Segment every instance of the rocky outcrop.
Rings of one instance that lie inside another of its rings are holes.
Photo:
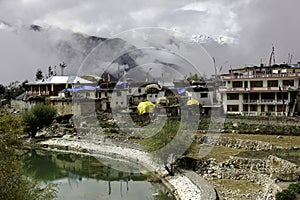
[[[38,138],[49,138],[62,137],[65,135],[76,135],[77,133],[77,131],[73,124],[72,115],[60,115],[56,117],[56,118],[50,126],[42,129],[37,132],[35,137]]]

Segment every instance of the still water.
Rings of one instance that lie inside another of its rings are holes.
[[[147,177],[141,173],[128,172],[126,169],[123,173],[119,168],[114,168],[112,164],[104,160],[90,156],[85,156],[81,155],[41,150],[33,150],[25,150],[23,158],[26,164],[25,174],[39,181],[43,184],[54,183],[58,184],[59,191],[57,200],[96,200],[100,199],[111,200],[169,200],[174,199],[169,193],[167,189],[158,183],[151,183],[147,181]]]

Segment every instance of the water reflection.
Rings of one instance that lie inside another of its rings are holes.
[[[161,185],[157,183],[149,183],[146,176],[141,173],[122,172],[110,167],[110,163],[106,161],[101,162],[97,159],[91,156],[53,152],[42,150],[35,150],[25,150],[23,157],[24,162],[26,163],[25,174],[35,179],[44,183],[55,183],[59,184],[59,188],[58,199],[68,200],[83,199],[99,199],[116,200],[120,199],[129,200],[140,200],[144,199],[149,200],[153,199],[157,200],[168,199],[173,199],[167,190]]]

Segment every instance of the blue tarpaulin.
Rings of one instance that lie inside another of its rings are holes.
[[[186,91],[186,89],[184,88],[177,88],[177,93],[180,95],[185,93]]]
[[[71,92],[86,91],[95,91],[96,89],[96,87],[92,86],[80,86],[73,88],[68,88],[61,91],[64,92]]]
[[[116,86],[117,84],[117,86],[121,86],[125,88],[127,85],[128,87],[128,82],[117,82]]]

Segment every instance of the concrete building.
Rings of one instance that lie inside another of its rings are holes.
[[[300,68],[299,64],[289,65],[285,64],[268,66],[254,66],[235,69],[230,69],[228,74],[221,75],[222,80],[224,81],[224,85],[220,87],[220,91],[222,98],[224,112],[229,114],[252,115],[269,115],[280,116],[293,115],[299,111],[298,95],[298,91],[300,87]]]

